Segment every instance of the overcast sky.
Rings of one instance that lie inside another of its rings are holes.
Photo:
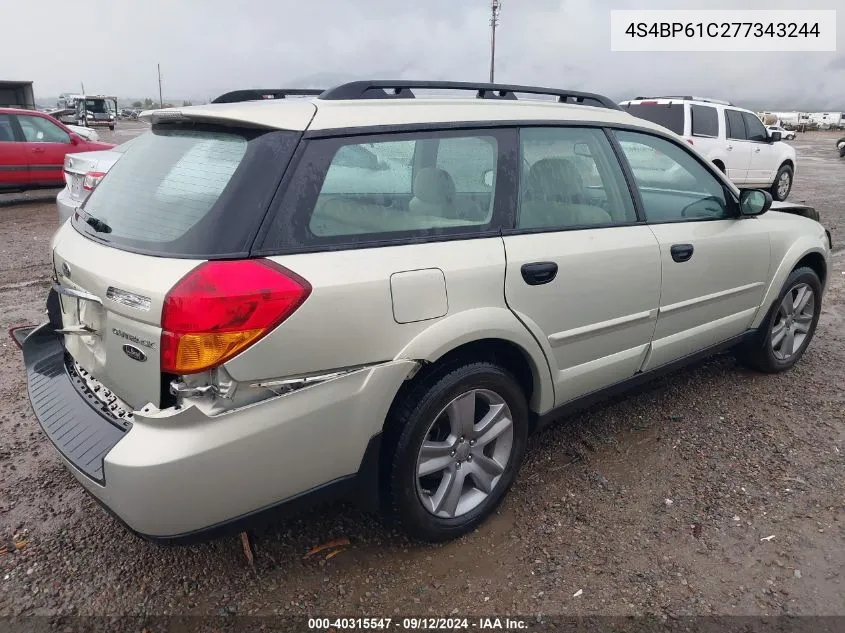
[[[209,99],[231,89],[253,87],[323,87],[349,79],[368,77],[486,81],[489,70],[489,0],[199,0],[145,0],[141,2],[86,0],[82,5],[64,0],[10,2],[1,10],[4,24],[0,41],[0,79],[34,80],[37,99],[77,90],[83,81],[87,91],[157,99],[156,63],[161,63],[164,99]],[[841,0],[731,0],[502,0],[501,24],[497,33],[496,81],[565,87],[605,93],[617,100],[645,93],[690,93],[729,99],[750,107],[845,110],[845,2]],[[815,9],[838,9],[837,53],[610,53],[610,9],[709,8],[793,8],[803,6]]]

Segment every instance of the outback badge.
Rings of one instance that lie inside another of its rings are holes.
[[[136,347],[128,344],[124,344],[122,348],[125,354],[134,360],[139,362],[143,362],[147,360],[147,356],[143,351]]]

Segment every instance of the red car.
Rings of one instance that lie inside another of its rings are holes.
[[[50,116],[36,111],[6,108],[0,108],[0,192],[59,187],[64,186],[63,166],[65,154],[111,149],[115,145],[104,143],[87,141]]]

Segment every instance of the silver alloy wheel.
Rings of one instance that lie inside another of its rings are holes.
[[[780,361],[788,360],[800,349],[809,332],[815,313],[815,299],[813,290],[809,285],[802,283],[796,285],[787,292],[782,301],[775,316],[771,332],[771,344],[775,357]]]
[[[454,518],[468,513],[484,501],[496,488],[509,462],[513,448],[514,431],[511,411],[504,399],[495,392],[484,389],[474,389],[457,396],[438,414],[427,432],[419,452],[416,467],[418,496],[424,507],[434,515],[446,518]]]
[[[779,177],[777,190],[779,198],[784,199],[789,192],[791,184],[791,179],[789,171],[783,171]]]

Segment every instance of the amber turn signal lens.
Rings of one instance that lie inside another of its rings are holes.
[[[163,358],[163,363],[172,372],[182,374],[196,373],[210,367],[216,366],[232,357],[264,333],[264,329],[253,329],[244,331],[174,335],[164,332],[165,336],[178,338],[170,344],[163,347],[163,353],[173,356],[169,358]]]

